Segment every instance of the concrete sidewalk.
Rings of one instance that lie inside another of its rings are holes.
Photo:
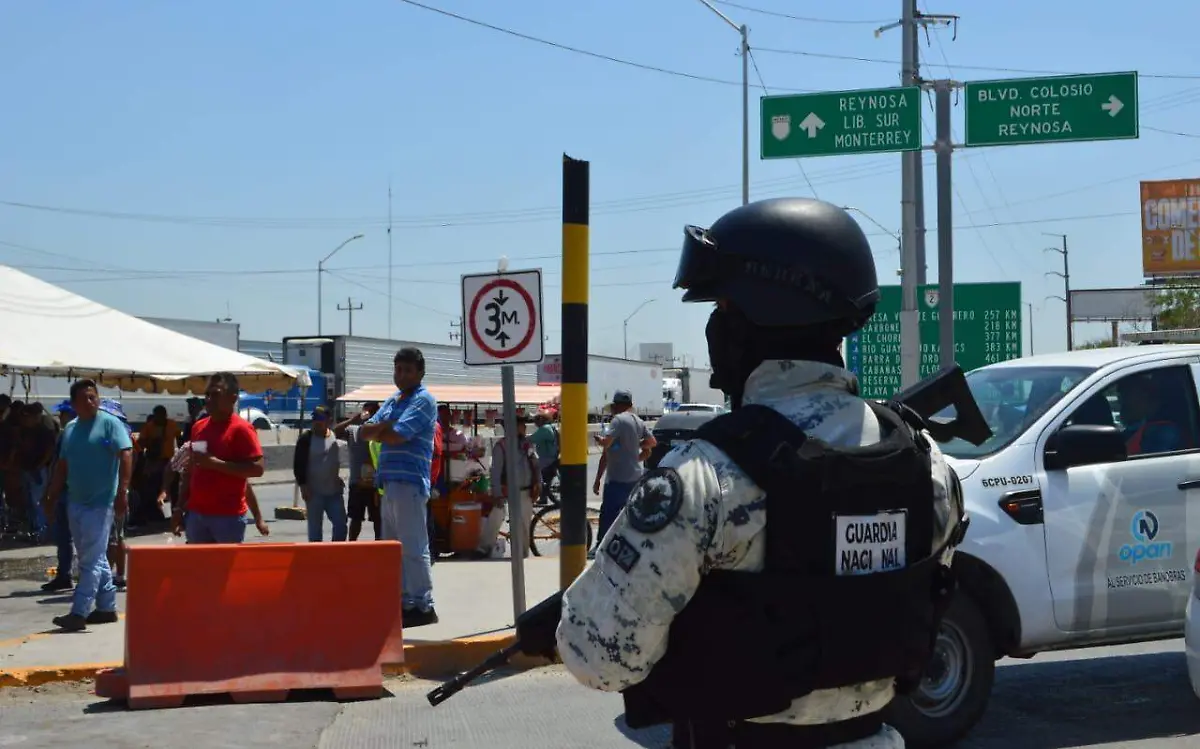
[[[432,676],[445,675],[470,667],[510,641],[514,618],[510,560],[486,561],[442,561],[433,566],[435,597],[440,623],[405,631],[405,664],[388,670]],[[68,610],[71,594],[43,594],[35,582],[0,582],[0,687],[33,685],[91,677],[100,668],[119,666],[124,658],[124,621],[108,625],[94,625],[82,633],[63,633],[50,623],[52,617]],[[532,558],[525,560],[526,606],[530,607],[559,589],[559,560],[555,558]],[[124,608],[124,593],[118,594],[118,609]],[[129,585],[136,585],[136,578],[130,577]]]

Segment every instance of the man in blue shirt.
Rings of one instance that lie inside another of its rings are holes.
[[[75,589],[70,614],[53,618],[54,625],[69,631],[84,630],[87,625],[117,622],[116,589],[106,552],[115,517],[123,518],[128,508],[127,491],[132,470],[132,439],[123,421],[102,409],[95,381],[85,379],[74,382],[70,389],[71,404],[78,417],[64,428],[47,502],[52,508],[59,500],[65,484],[69,486],[68,521],[79,559],[79,581]]]
[[[400,391],[385,402],[377,413],[360,429],[360,439],[382,443],[375,483],[384,491],[380,505],[381,539],[401,541],[403,548],[402,581],[403,627],[412,627],[436,623],[438,619],[433,602],[430,551],[426,509],[429,498],[437,404],[431,393],[421,384],[426,370],[423,355],[419,349],[406,347],[399,350],[394,359],[394,383]]]

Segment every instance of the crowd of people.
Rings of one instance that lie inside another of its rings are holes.
[[[115,594],[125,587],[125,531],[160,524],[192,544],[244,542],[248,515],[261,536],[270,533],[250,481],[265,472],[263,453],[255,428],[236,413],[239,390],[236,375],[222,373],[211,376],[203,398],[189,399],[187,422],[179,424],[159,405],[139,430],[130,425],[118,401],[100,397],[97,383],[86,378],[72,383],[69,398],[48,414],[39,403],[20,403],[0,394],[0,479],[6,530],[22,528],[23,538],[37,543],[52,541],[58,546],[57,574],[43,586],[45,592],[73,591],[70,613],[54,618],[55,626],[72,631],[117,620]],[[449,461],[476,448],[453,422],[451,408],[438,404],[424,384],[424,357],[418,348],[403,348],[394,359],[395,396],[381,403],[370,403],[339,423],[323,405],[313,409],[311,427],[298,437],[292,470],[307,509],[309,541],[323,542],[325,520],[330,521],[332,541],[355,541],[369,521],[375,538],[403,543],[402,600],[405,627],[437,623],[432,577],[434,525],[429,499],[452,490]],[[602,501],[601,536],[623,505],[654,442],[646,426],[633,412],[630,394],[620,390],[613,397],[611,425],[596,440],[605,448],[594,492],[607,473]],[[550,489],[558,471],[561,442],[558,427],[547,412],[518,416],[517,484],[524,528],[529,526],[535,504],[552,501]],[[502,439],[493,446],[478,546],[458,555],[478,559],[506,554],[498,539],[508,513],[506,444]],[[344,449],[349,471],[348,483],[340,474]],[[71,574],[77,560],[78,580]]]

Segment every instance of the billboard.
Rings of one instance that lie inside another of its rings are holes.
[[[1156,289],[1149,287],[1135,288],[1085,289],[1070,290],[1072,322],[1137,321],[1154,319]]]
[[[673,348],[673,343],[669,342],[659,342],[657,343],[640,343],[638,357],[639,361],[654,362],[660,364],[668,364],[674,362]]]
[[[1143,272],[1145,277],[1160,277],[1176,275],[1200,275],[1200,179],[1185,179],[1181,180],[1145,181],[1140,183],[1141,203]]]

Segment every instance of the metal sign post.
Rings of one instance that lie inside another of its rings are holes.
[[[544,356],[542,324],[542,287],[540,270],[506,272],[502,264],[500,273],[462,276],[463,323],[466,329],[463,339],[465,364],[469,366],[501,366],[506,488],[510,530],[514,617],[518,617],[526,610],[523,559],[529,544],[518,476],[520,442],[517,436],[517,426],[514,363],[540,363]]]

